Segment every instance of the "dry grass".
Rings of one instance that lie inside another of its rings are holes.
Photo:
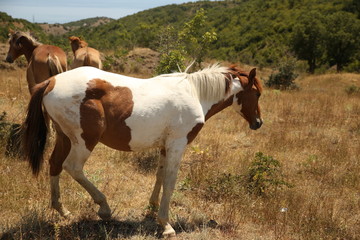
[[[257,131],[249,130],[247,124],[230,108],[212,118],[187,150],[183,160],[171,206],[171,221],[180,239],[360,239],[360,231],[360,96],[346,94],[345,88],[350,85],[360,86],[360,76],[352,74],[334,74],[318,76],[302,77],[297,83],[301,89],[293,92],[266,90],[261,100],[264,120],[264,126]],[[19,159],[5,157],[3,143],[0,150],[0,239],[158,239],[161,231],[154,221],[144,217],[147,204],[154,182],[157,154],[154,150],[142,153],[124,153],[114,151],[99,144],[85,166],[88,177],[105,193],[113,210],[113,220],[101,221],[96,215],[97,207],[86,192],[64,172],[61,182],[63,202],[74,215],[71,219],[63,219],[49,208],[49,180],[47,171],[43,171],[37,179],[32,176],[26,164]],[[249,193],[245,185],[249,167],[256,153],[260,151],[281,161],[283,178],[294,187],[274,188],[269,194],[258,196]],[[0,70],[0,101],[1,111],[7,111],[9,121],[21,122],[28,99],[27,87],[24,81],[24,70],[10,71]],[[223,176],[230,176],[228,181],[223,181]]]

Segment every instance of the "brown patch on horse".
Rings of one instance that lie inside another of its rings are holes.
[[[232,104],[233,102],[233,96],[235,95],[232,95],[225,100],[220,101],[220,102],[213,105],[206,114],[205,117],[205,121],[209,119],[212,116],[221,111]]]
[[[199,132],[202,128],[204,124],[205,123],[197,123],[187,135],[188,143],[188,144],[192,142],[195,138]]]
[[[59,127],[55,123],[55,128],[57,133],[56,136],[56,140],[55,147],[53,151],[49,160],[50,166],[50,176],[55,176],[59,175],[62,171],[63,169],[62,165],[68,155],[70,151],[71,146],[71,142],[69,138],[61,131]]]
[[[134,104],[131,90],[126,87],[116,87],[104,80],[98,79],[94,79],[88,82],[88,87],[86,91],[86,95],[81,104],[80,109],[80,121],[83,132],[81,136],[85,141],[86,147],[91,151],[99,141],[112,148],[125,151],[131,151],[129,144],[131,137],[131,129],[126,125],[125,120],[131,116]]]

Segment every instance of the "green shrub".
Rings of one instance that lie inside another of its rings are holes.
[[[281,65],[278,70],[278,72],[271,74],[269,78],[265,83],[267,87],[278,89],[297,89],[298,87],[294,82],[298,75],[294,72],[295,70],[295,65],[296,67],[295,61],[286,61],[285,63],[281,64]]]
[[[161,55],[159,64],[156,69],[156,72],[159,74],[170,73],[179,71],[185,69],[185,65],[184,64],[185,58],[181,51],[177,50],[172,50],[168,52],[170,53],[165,53]]]
[[[255,158],[251,164],[247,174],[247,188],[250,193],[260,196],[270,195],[280,188],[285,187],[291,187],[291,184],[285,181],[284,177],[281,170],[281,165],[279,161],[270,156],[266,156],[261,151],[255,154]]]

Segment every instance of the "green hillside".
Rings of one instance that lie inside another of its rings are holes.
[[[30,31],[36,36],[38,40],[45,43],[49,42],[49,37],[47,36],[46,35],[38,24],[34,24],[29,22],[29,21],[22,19],[13,18],[7,14],[3,12],[0,12],[0,42],[4,42],[8,40],[9,29],[25,31]]]
[[[162,39],[167,37],[169,26],[173,31],[173,35],[182,31],[185,23],[189,22],[200,8],[205,10],[207,27],[217,34],[217,40],[211,43],[207,57],[213,59],[247,63],[259,66],[267,66],[274,67],[289,59],[303,60],[303,64],[311,73],[318,69],[326,69],[336,64],[338,70],[360,71],[360,19],[360,0],[234,0],[232,1],[203,1],[191,2],[179,5],[169,5],[146,10],[120,19],[107,22],[97,26],[85,26],[81,20],[76,23],[80,28],[71,31],[71,24],[64,24],[70,31],[63,36],[51,36],[49,41],[64,48],[69,49],[67,37],[71,35],[81,36],[92,46],[101,50],[112,50],[116,52],[123,52],[136,47],[147,47],[160,52],[163,43]],[[29,24],[30,29],[36,28],[36,25]],[[45,38],[39,30],[40,40]],[[174,41],[178,40],[175,35]]]
[[[101,49],[129,49],[135,47],[147,47],[157,50],[166,26],[173,26],[176,30],[180,31],[185,22],[189,21],[198,9],[202,8],[206,11],[207,21],[217,34],[218,38],[211,46],[210,57],[220,60],[238,61],[263,66],[277,66],[285,57],[294,56],[318,67],[322,65],[329,66],[337,64],[337,60],[332,51],[338,51],[346,54],[341,67],[358,64],[359,50],[355,42],[359,42],[360,23],[359,18],[359,0],[269,0],[265,2],[261,0],[241,0],[239,1],[218,1],[214,2],[204,1],[155,8],[140,12],[92,29],[80,29],[70,34],[82,35],[91,45]],[[332,39],[336,42],[340,38],[339,46],[344,45],[351,49],[350,52],[337,46],[331,46],[327,39]],[[310,45],[314,49],[306,49],[306,44]],[[315,32],[320,28],[319,32],[311,33],[313,27]],[[339,19],[347,19],[343,24]],[[305,53],[316,55],[308,57]],[[314,37],[317,41],[311,42]],[[339,36],[334,36],[335,32]]]

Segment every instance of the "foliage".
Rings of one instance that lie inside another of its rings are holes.
[[[295,60],[289,60],[284,62],[279,66],[278,72],[277,72],[270,75],[268,81],[265,82],[266,86],[277,89],[295,89],[298,87],[297,86],[294,82],[298,75],[294,72],[295,68]]]
[[[159,64],[156,69],[156,72],[159,74],[176,72],[177,71],[181,71],[186,68],[185,67],[184,62],[185,59],[183,54],[178,50],[171,50],[167,53],[163,53],[160,57],[160,61]]]
[[[179,39],[188,55],[192,57],[201,69],[201,63],[209,50],[211,43],[217,40],[217,35],[214,30],[210,30],[210,26],[206,23],[207,17],[203,8],[200,8],[192,19],[184,24],[184,28],[182,30],[179,34]]]
[[[84,26],[84,22],[80,21],[63,25],[68,29],[76,29],[70,31],[63,36],[46,36],[39,26],[20,19],[13,19],[4,13],[0,13],[0,41],[6,41],[9,26],[33,31],[40,41],[46,43],[50,42],[69,50],[68,36],[73,35],[83,36],[90,45],[101,50],[131,49],[135,47],[149,48],[169,55],[170,51],[163,51],[163,41],[159,41],[164,33],[164,28],[171,27],[177,39],[167,39],[177,44],[181,44],[183,49],[173,48],[194,58],[199,65],[205,56],[222,61],[241,62],[254,65],[272,67],[277,66],[284,61],[284,53],[293,51],[298,59],[307,61],[310,73],[315,72],[316,68],[325,69],[333,65],[337,66],[338,71],[356,68],[360,50],[358,46],[360,32],[359,7],[359,0],[331,0],[327,1],[319,0],[289,0],[285,1],[273,0],[266,1],[258,0],[246,1],[199,1],[186,3],[179,5],[173,4],[144,11],[95,26]],[[163,55],[164,59],[169,56]]]
[[[50,43],[49,38],[44,32],[39,25],[31,23],[23,19],[19,19],[13,18],[7,14],[3,12],[0,12],[0,42],[4,42],[8,40],[9,29],[18,30],[27,32],[28,31],[32,33],[32,35],[35,35],[37,40],[38,40],[43,43]]]
[[[324,44],[324,40],[325,29],[323,24],[321,20],[322,16],[317,12],[310,12],[301,17],[298,24],[294,28],[291,39],[292,48],[294,52],[295,52],[299,59],[308,61],[309,70],[308,68],[309,73],[314,73],[318,60],[321,60],[325,51]]]
[[[326,47],[327,53],[330,63],[335,63],[337,67],[337,71],[341,71],[345,65],[349,63],[351,59],[356,53],[359,49],[360,33],[360,21],[354,18],[352,14],[344,12],[336,12],[328,17],[326,23],[327,21]]]
[[[285,181],[284,177],[281,171],[281,165],[279,161],[270,156],[266,156],[261,152],[257,152],[254,161],[252,162],[247,174],[248,178],[248,183],[247,187],[249,192],[257,195],[262,196],[270,194],[279,188],[286,186],[287,187],[291,187],[291,184]]]
[[[176,71],[183,70],[185,67],[184,63],[186,55],[193,59],[197,64],[199,68],[201,68],[201,64],[208,53],[209,49],[211,43],[216,40],[216,34],[206,23],[206,17],[204,9],[201,8],[190,21],[185,23],[181,31],[177,35],[174,31],[174,27],[168,26],[164,30],[160,35],[161,44],[159,49],[162,53],[160,58],[160,62],[157,68],[157,73],[170,73]]]

